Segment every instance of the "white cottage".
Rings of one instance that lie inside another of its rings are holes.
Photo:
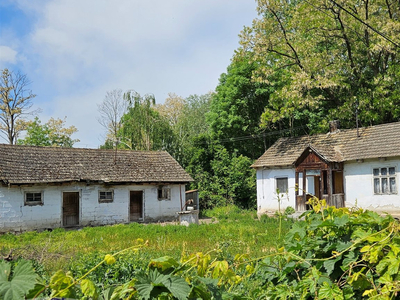
[[[60,227],[89,226],[133,222],[144,222],[176,219],[185,202],[185,184],[193,180],[166,151],[134,151],[41,147],[0,144],[0,232],[17,231]]]
[[[399,191],[400,169],[400,122],[391,123],[357,129],[339,130],[337,122],[331,122],[331,129],[329,133],[310,136],[292,137],[281,138],[262,155],[251,167],[256,168],[257,178],[257,202],[259,214],[273,212],[291,206],[297,211],[305,211],[308,207],[307,200],[314,195],[321,199],[326,199],[328,204],[338,207],[359,207],[383,213],[390,213],[394,215],[400,215],[400,196]]]

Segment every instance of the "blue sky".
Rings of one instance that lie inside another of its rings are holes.
[[[34,100],[34,108],[41,108],[40,118],[44,123],[50,118],[67,118],[67,126],[74,125],[80,130],[72,137],[80,139],[76,147],[97,148],[104,140],[104,130],[97,121],[97,104],[101,103],[106,92],[115,89],[132,89],[142,94],[151,93],[155,95],[157,103],[163,103],[169,92],[185,97],[194,94],[204,94],[215,89],[221,73],[225,72],[239,41],[238,35],[244,26],[249,26],[256,16],[256,1],[249,0],[113,0],[0,0],[0,69],[7,68],[26,74],[32,82],[30,87],[37,96]]]

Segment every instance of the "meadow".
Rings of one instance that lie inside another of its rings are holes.
[[[176,223],[156,224],[145,224],[135,223],[96,227],[87,227],[76,230],[66,230],[61,228],[51,231],[37,232],[33,231],[19,234],[5,234],[0,237],[0,256],[5,257],[10,253],[14,259],[21,258],[33,260],[39,265],[43,273],[51,274],[60,269],[67,270],[79,268],[86,269],[103,257],[105,253],[114,253],[133,246],[140,240],[146,241],[146,246],[134,255],[135,263],[148,263],[149,259],[168,255],[178,260],[182,254],[190,254],[200,252],[206,252],[213,249],[217,249],[227,257],[233,257],[239,253],[245,253],[254,257],[259,257],[276,250],[280,244],[279,233],[279,219],[264,216],[259,221],[254,210],[242,210],[234,206],[229,206],[203,212],[203,217],[209,218],[209,222],[198,225],[182,226]],[[288,230],[293,221],[284,219],[281,226],[283,236]]]

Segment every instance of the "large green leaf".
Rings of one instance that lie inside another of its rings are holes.
[[[149,299],[152,297],[156,297],[160,294],[169,291],[171,294],[173,296],[180,300],[188,299],[188,296],[191,291],[191,289],[187,282],[183,278],[171,275],[166,275],[162,274],[156,269],[150,270],[148,275],[141,276],[138,280],[138,282],[135,286],[140,296],[144,299]]]
[[[12,278],[10,277],[11,271],[11,264],[7,262],[3,261],[0,262],[0,298],[4,300],[20,300],[25,298],[29,291],[35,287],[37,276],[32,266],[31,262],[23,260],[17,263],[14,269]]]

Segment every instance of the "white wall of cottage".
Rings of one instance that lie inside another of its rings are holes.
[[[185,185],[167,185],[171,190],[171,200],[158,200],[158,185],[126,185],[108,186],[107,189],[114,191],[114,197],[113,202],[107,203],[99,203],[99,190],[105,190],[104,186],[98,185],[74,184],[76,185],[65,185],[57,186],[39,185],[15,187],[0,187],[0,232],[33,230],[38,229],[62,227],[62,198],[63,192],[79,192],[79,226],[99,225],[103,225],[129,222],[129,213],[130,191],[143,191],[143,201],[144,221],[170,220],[174,220],[178,218],[177,212],[181,210],[181,202],[185,201]],[[43,192],[43,205],[24,205],[24,199],[25,192]]]
[[[352,207],[357,206],[366,209],[382,213],[386,212],[391,214],[400,215],[400,158],[395,159],[378,160],[371,160],[359,162],[349,162],[344,165],[345,197],[347,207]],[[397,194],[386,194],[378,195],[374,194],[374,185],[373,168],[395,167],[396,175],[396,184]]]
[[[395,159],[377,160],[371,160],[359,162],[346,162],[344,166],[344,178],[345,204],[348,208],[356,206],[381,213],[389,213],[398,216],[400,215],[400,158]],[[265,169],[259,168],[257,171],[257,205],[259,214],[266,213],[273,213],[278,211],[278,198],[276,194],[276,178],[288,177],[289,194],[280,195],[281,203],[280,208],[282,212],[288,206],[295,208],[295,169]],[[397,194],[384,194],[378,195],[374,194],[374,185],[373,168],[395,167],[396,173],[396,184]],[[307,177],[307,192],[313,193],[313,180]],[[302,178],[299,178],[299,186],[302,187]]]
[[[295,169],[264,169],[260,168],[256,170],[257,184],[257,210],[258,214],[268,213],[272,213],[278,211],[280,207],[282,213],[286,208],[290,206],[295,208]],[[277,195],[276,192],[277,187],[276,184],[276,178],[284,178],[288,178],[288,193]],[[279,204],[278,199],[281,199]]]

